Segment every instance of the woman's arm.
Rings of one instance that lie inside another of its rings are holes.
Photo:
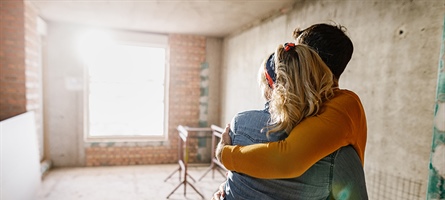
[[[320,114],[316,116],[307,118],[299,124],[292,130],[287,139],[282,141],[244,146],[230,146],[226,145],[221,148],[221,160],[225,167],[229,170],[235,171],[259,178],[288,178],[297,177],[301,175],[310,167],[319,160],[343,146],[351,144],[354,146],[363,162],[363,158],[366,139],[366,120],[362,106],[358,97],[352,92],[345,90],[336,91],[336,96],[324,105]]]

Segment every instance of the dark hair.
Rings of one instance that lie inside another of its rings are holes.
[[[338,79],[345,69],[352,56],[353,50],[353,46],[352,42],[349,37],[345,34],[346,28],[340,25],[332,25],[326,24],[320,23],[322,24],[315,24],[303,30],[295,29],[293,35],[297,42],[301,44],[305,44],[314,49],[318,53],[321,58],[330,69],[335,77]]]

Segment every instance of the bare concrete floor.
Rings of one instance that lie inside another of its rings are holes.
[[[61,168],[50,170],[43,180],[39,191],[37,200],[138,200],[148,200],[165,199],[183,179],[179,180],[179,173],[175,172],[171,178],[164,182],[167,177],[180,167],[176,164],[171,164],[167,165],[151,165],[129,166],[94,167],[76,168]],[[204,199],[210,199],[219,186],[225,179],[219,172],[215,171],[213,180],[211,171],[199,181],[199,179],[204,173],[208,169],[209,165],[188,165],[188,171],[191,177],[197,181],[195,182],[189,178],[187,178],[204,197]],[[186,188],[186,194],[184,197],[184,187],[182,184],[170,197],[171,200],[195,199],[202,199],[188,184]]]

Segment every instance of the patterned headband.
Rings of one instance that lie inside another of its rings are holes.
[[[275,66],[275,62],[274,58],[275,54],[271,54],[266,63],[265,75],[266,79],[268,82],[269,87],[272,89],[274,88],[274,84],[276,80]],[[285,43],[284,45],[284,49],[286,52],[292,49],[295,49],[295,43]]]
[[[276,54],[271,54],[267,61],[266,60],[265,72],[265,76],[268,83],[269,86],[272,90],[274,87],[273,83],[274,84],[276,80],[275,66],[274,55]]]

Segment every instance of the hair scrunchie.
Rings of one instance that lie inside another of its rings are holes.
[[[285,43],[284,45],[284,49],[285,51],[289,51],[290,49],[294,49],[295,47],[295,43]]]

